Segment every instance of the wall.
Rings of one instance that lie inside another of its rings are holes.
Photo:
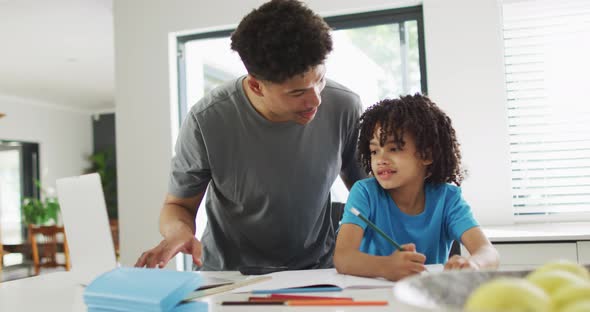
[[[88,167],[90,163],[85,159],[92,153],[92,130],[90,114],[85,112],[78,112],[62,109],[49,104],[25,99],[7,96],[0,96],[0,111],[7,115],[0,120],[0,139],[32,142],[39,143],[40,165],[40,175],[42,187],[55,189],[55,180],[58,178],[82,174],[84,169]]]
[[[241,17],[265,1],[258,0],[231,1],[223,0],[212,2],[177,0],[158,1],[127,0],[114,2],[115,41],[116,109],[117,144],[118,156],[119,212],[121,235],[121,262],[125,265],[133,264],[142,251],[157,244],[161,239],[158,229],[158,216],[167,188],[169,163],[172,152],[172,132],[175,127],[175,94],[173,81],[174,73],[170,73],[174,53],[168,44],[171,32],[201,31],[224,28],[237,23]],[[474,4],[467,0],[424,0],[428,85],[430,94],[454,119],[463,144],[464,160],[471,171],[471,178],[465,182],[465,195],[472,203],[477,217],[484,223],[511,223],[509,214],[510,202],[508,155],[505,139],[506,125],[504,114],[503,76],[501,59],[500,14],[496,0],[481,0]],[[414,5],[417,1],[353,0],[308,0],[310,7],[324,16]]]
[[[448,1],[426,0],[424,4],[424,10],[428,88],[430,96],[452,117],[461,145],[465,166],[470,172],[463,186],[464,195],[473,208],[475,215],[482,224],[507,224],[512,222],[509,151],[507,119],[505,105],[505,92],[503,46],[501,29],[501,8],[498,0],[456,0]]]

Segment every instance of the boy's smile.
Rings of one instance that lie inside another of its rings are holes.
[[[390,169],[386,168],[382,168],[378,169],[376,174],[380,179],[385,180],[392,178],[397,172],[397,170]]]

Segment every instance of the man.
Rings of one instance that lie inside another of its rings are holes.
[[[292,269],[331,268],[335,234],[331,217],[330,188],[339,173],[349,188],[363,175],[355,158],[358,119],[361,109],[359,97],[343,86],[326,79],[324,61],[333,47],[328,25],[301,2],[294,0],[272,0],[244,17],[231,37],[231,48],[238,52],[249,74],[222,85],[200,100],[190,111],[181,128],[172,165],[169,189],[160,218],[160,231],[164,238],[160,244],[141,255],[135,266],[162,267],[178,252],[191,254],[194,262],[204,270],[236,270],[243,266],[284,266]],[[196,212],[209,185],[205,201],[208,223],[201,242],[194,237]]]

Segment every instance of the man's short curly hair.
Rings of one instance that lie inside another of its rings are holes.
[[[303,74],[314,67],[323,63],[328,55],[332,50],[332,40],[329,27],[321,17],[316,14],[303,3],[296,0],[273,0],[264,4],[244,17],[231,36],[231,48],[238,52],[249,74],[259,79],[277,83],[281,83],[299,74]]]
[[[384,145],[388,136],[392,136],[395,143],[401,148],[404,144],[403,138],[406,131],[414,136],[417,153],[423,160],[431,156],[433,161],[428,167],[425,183],[453,183],[459,186],[464,178],[464,172],[461,168],[461,156],[456,134],[449,117],[433,102],[428,97],[418,94],[399,97],[399,99],[385,99],[368,108],[361,116],[359,142],[359,159],[367,173],[371,173],[371,154],[369,148],[369,142],[373,137],[377,125],[381,127],[380,144]]]

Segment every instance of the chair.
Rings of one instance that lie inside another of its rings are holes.
[[[61,178],[56,180],[57,191],[61,214],[67,234],[71,257],[71,275],[73,280],[87,286],[96,276],[117,267],[117,262],[114,244],[112,232],[118,229],[118,225],[109,223],[100,177],[97,173]],[[88,248],[90,243],[93,248]]]
[[[70,262],[69,249],[64,229],[62,226],[36,226],[29,224],[28,229],[29,238],[32,250],[33,263],[35,275],[39,275],[41,268],[49,268],[64,267],[66,271],[69,271],[71,266]],[[59,243],[58,236],[61,236],[63,241],[63,253],[65,257],[65,263],[58,263],[57,259],[58,247]]]

